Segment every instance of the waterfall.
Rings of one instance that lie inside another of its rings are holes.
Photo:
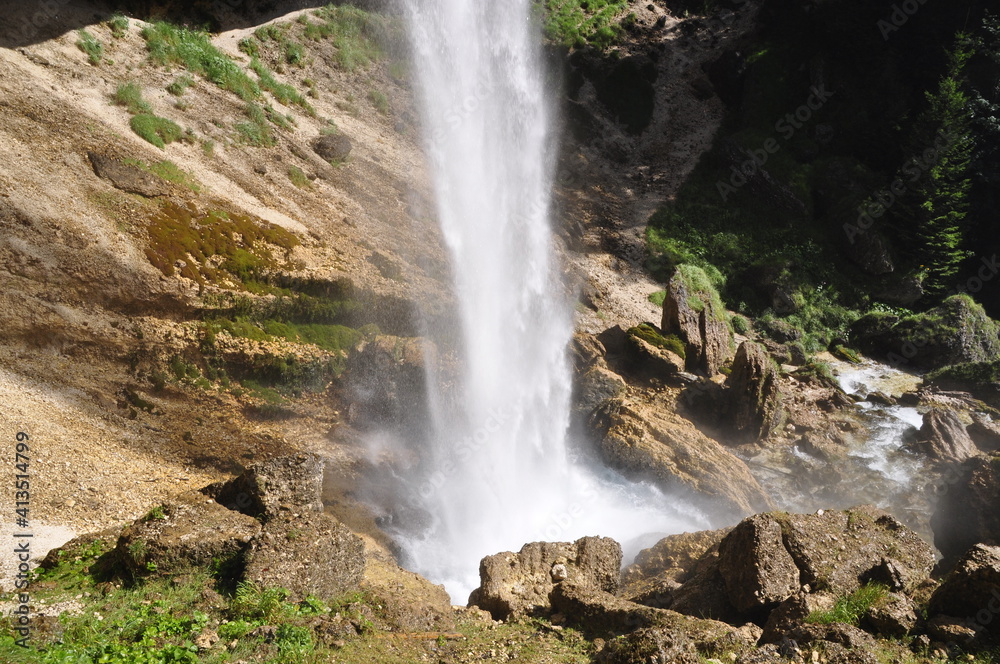
[[[430,380],[431,427],[420,476],[402,478],[409,504],[417,505],[431,517],[427,525],[397,524],[395,533],[407,565],[447,588],[455,602],[462,603],[477,584],[480,558],[538,540],[565,541],[586,535],[607,535],[628,542],[644,534],[660,535],[705,523],[680,513],[684,509],[650,486],[629,484],[605,470],[588,467],[574,452],[567,435],[570,421],[571,374],[566,351],[573,330],[572,307],[561,284],[549,220],[554,146],[539,32],[532,18],[530,0],[408,0],[407,11],[424,131],[442,234],[449,251],[460,323],[455,345],[461,354],[454,399],[444,396],[437,380]]]

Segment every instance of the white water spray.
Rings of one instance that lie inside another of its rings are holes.
[[[411,524],[398,524],[397,534],[409,566],[447,587],[454,601],[463,602],[478,582],[478,562],[484,556],[539,540],[565,541],[586,535],[611,536],[626,544],[644,535],[658,535],[707,525],[703,519],[647,485],[629,485],[607,471],[589,469],[574,456],[566,438],[570,420],[571,376],[565,351],[572,334],[572,312],[559,281],[549,222],[553,143],[538,31],[531,20],[531,0],[409,0],[407,7],[419,91],[441,227],[450,253],[461,326],[458,345],[462,354],[457,403],[450,403],[430,380],[432,428],[425,474],[406,479],[407,503],[418,504],[431,515],[431,523],[416,533]]]

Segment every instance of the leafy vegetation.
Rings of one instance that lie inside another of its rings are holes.
[[[141,113],[131,117],[130,126],[135,133],[150,143],[162,149],[168,144],[180,139],[185,135],[180,126],[171,120],[150,113]]]
[[[88,60],[91,65],[98,65],[102,62],[103,56],[103,44],[85,29],[79,29],[78,34],[79,38],[75,45],[88,56]]]
[[[315,115],[315,111],[303,95],[290,85],[278,82],[270,71],[257,59],[252,59],[250,67],[258,76],[261,89],[270,92],[278,102],[285,105],[294,104],[300,106],[311,115]]]
[[[126,37],[130,24],[129,18],[120,13],[115,13],[106,23],[111,31],[114,38],[119,39]]]
[[[264,108],[255,103],[249,103],[246,108],[247,121],[236,124],[235,128],[242,142],[254,147],[270,147],[276,144],[276,138],[270,125]]]
[[[827,611],[819,611],[811,613],[806,620],[813,623],[826,624],[837,622],[857,626],[868,611],[886,598],[889,592],[888,588],[882,584],[868,583],[852,593],[837,599],[833,608]]]
[[[545,35],[551,40],[567,47],[579,48],[590,45],[600,48],[606,48],[612,45],[619,39],[622,29],[614,19],[628,7],[627,0],[546,0],[538,4],[543,16]]]
[[[389,115],[390,109],[388,98],[385,93],[379,90],[373,89],[369,91],[369,98],[376,110],[383,115]]]
[[[311,186],[311,182],[305,173],[297,166],[291,166],[288,171],[289,180],[298,188],[308,188]]]
[[[177,65],[199,75],[248,102],[258,99],[261,94],[260,88],[235,61],[212,44],[206,32],[179,27],[163,22],[158,22],[142,30],[141,35],[146,41],[151,61],[162,66]]]
[[[389,55],[400,58],[403,54],[403,39],[401,22],[396,18],[369,12],[350,5],[329,5],[314,12],[304,25],[303,35],[306,39],[314,41],[330,38],[337,49],[336,60],[339,67],[350,72],[367,66]]]
[[[112,97],[115,104],[123,106],[132,114],[148,114],[152,113],[152,109],[148,102],[144,100],[141,85],[135,82],[127,82],[119,85]]]
[[[187,75],[182,75],[178,77],[166,87],[167,92],[175,96],[182,96],[187,89],[195,83],[194,79]]]
[[[915,145],[934,145],[938,139],[942,144],[926,177],[920,180],[913,197],[913,205],[905,214],[904,237],[912,231],[916,237],[915,256],[925,272],[924,287],[930,294],[942,294],[953,285],[961,263],[966,256],[964,239],[965,219],[969,209],[969,193],[971,188],[970,163],[973,148],[969,100],[962,83],[963,71],[972,53],[967,35],[958,34],[958,46],[949,54],[949,69],[941,80],[936,91],[927,93],[928,107],[917,123]]]

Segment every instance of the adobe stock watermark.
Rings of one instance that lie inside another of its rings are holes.
[[[956,134],[942,130],[937,134],[933,146],[928,148],[919,157],[913,157],[903,164],[900,170],[901,175],[891,182],[889,186],[873,193],[857,208],[858,216],[855,223],[844,222],[843,229],[850,243],[854,244],[858,236],[866,232],[909,191],[909,187],[917,183],[923,175],[937,164],[946,150],[952,147],[959,138]]]
[[[748,183],[758,171],[764,167],[768,160],[782,149],[783,143],[773,136],[764,141],[759,148],[748,150],[749,159],[738,165],[732,166],[729,181],[718,180],[715,185],[724,203],[729,196]],[[811,88],[811,94],[802,105],[777,120],[774,124],[774,130],[786,143],[813,118],[815,113],[820,110],[835,93],[826,89],[825,84]]]
[[[23,41],[29,41],[38,35],[38,33],[52,21],[57,18],[60,12],[65,6],[69,4],[69,0],[45,0],[39,4],[37,9],[31,16],[22,18],[18,24],[16,24],[14,34],[19,37]]]
[[[903,27],[919,10],[928,0],[904,0],[902,3],[892,5],[892,12],[887,16],[877,22],[877,26],[882,36],[884,41],[888,41],[891,35]]]
[[[436,493],[463,467],[465,463],[476,455],[508,422],[519,414],[519,408],[511,408],[499,407],[490,411],[482,425],[478,427],[470,434],[461,439],[449,458],[444,461],[418,488],[415,495],[411,495],[409,502],[411,507],[417,508],[421,507],[419,500],[427,501]]]

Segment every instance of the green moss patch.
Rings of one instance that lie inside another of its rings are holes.
[[[282,228],[246,215],[233,214],[218,210],[199,211],[192,203],[184,206],[172,202],[165,204],[147,223],[148,245],[145,252],[150,262],[168,277],[177,273],[202,285],[228,281],[243,289],[259,289],[267,271],[289,266],[290,251],[300,243],[295,235]]]

